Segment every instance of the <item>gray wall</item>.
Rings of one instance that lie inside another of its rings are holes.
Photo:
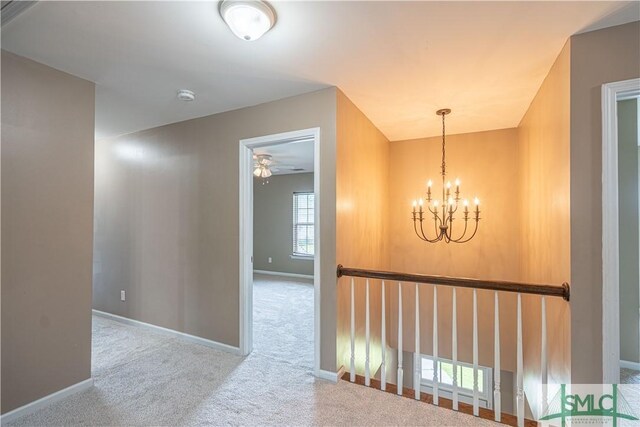
[[[314,173],[304,173],[273,176],[269,180],[269,184],[261,185],[260,181],[254,179],[254,269],[297,274],[313,275],[314,261],[310,260],[291,259],[293,235],[293,192],[314,192]],[[271,263],[267,262],[269,257],[273,258]]]
[[[320,175],[322,192],[321,225],[323,229],[320,302],[321,326],[321,368],[332,371],[336,370],[336,290],[335,191],[336,89],[328,89],[243,109],[172,124],[96,142],[96,173],[94,271],[94,308],[235,346],[239,346],[239,139],[315,127],[320,127]],[[120,302],[120,289],[127,291],[127,301]]]
[[[633,99],[618,102],[618,133],[619,205],[620,291],[620,354],[621,360],[639,362],[640,333],[639,328],[640,287],[639,278],[639,216],[638,134],[638,99]]]
[[[2,286],[1,404],[3,413],[89,378],[91,374],[91,288],[93,193],[94,84],[2,50],[2,129],[1,192],[2,214],[1,226]]]
[[[573,383],[602,383],[602,159],[601,84],[640,77],[640,21],[627,24],[577,35],[571,38],[571,139],[570,158],[571,214],[571,347],[571,377]]]

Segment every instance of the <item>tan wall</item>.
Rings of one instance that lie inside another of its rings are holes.
[[[425,195],[427,179],[434,180],[434,190],[440,191],[441,137],[392,142],[390,153],[390,268],[395,271],[501,280],[519,280],[519,221],[517,153],[517,131],[513,129],[447,136],[447,167],[452,181],[460,177],[462,196],[471,200],[477,195],[481,200],[481,219],[478,232],[474,239],[465,244],[425,243],[415,235],[411,218],[411,201]],[[493,366],[493,293],[479,291],[478,296],[480,365]],[[500,295],[502,362],[503,368],[513,370],[515,366],[515,299],[513,295]],[[461,289],[457,291],[458,313],[458,360],[472,362],[472,291]],[[439,356],[451,358],[451,289],[439,286]],[[421,352],[432,355],[432,328],[433,287],[424,284],[420,289],[423,318],[421,322]],[[404,351],[414,351],[414,315],[415,293],[412,284],[405,284],[403,289],[404,327]],[[390,288],[389,346],[396,348],[397,344],[397,285],[393,284]],[[456,120],[454,111],[447,120]]]
[[[638,156],[640,152],[638,147],[639,117],[638,104],[640,100],[636,98],[618,102],[618,160],[619,206],[620,300],[620,358],[625,361],[640,362],[639,347],[639,327],[640,323],[639,314],[640,301],[639,264],[640,259],[639,248],[639,179]]]
[[[570,175],[570,131],[569,127],[570,101],[570,46],[568,42],[552,67],[518,127],[519,149],[520,195],[522,227],[521,250],[521,280],[533,283],[542,283],[559,285],[570,280],[570,201],[569,197]],[[547,298],[549,383],[565,383],[569,382],[570,362],[570,305],[558,298]],[[533,410],[537,412],[541,379],[540,362],[541,328],[541,298],[536,296],[523,296],[523,320],[525,391]]]
[[[571,300],[571,348],[582,350],[572,352],[571,361],[572,383],[600,383],[602,379],[602,189],[601,181],[602,163],[601,84],[640,77],[640,21],[623,25],[577,35],[571,38],[571,150],[570,154],[571,172],[571,278],[572,289]]]
[[[314,274],[314,260],[291,259],[293,236],[293,192],[314,192],[314,173],[303,173],[273,176],[269,178],[269,184],[261,185],[259,180],[254,180],[254,269],[278,272],[312,275]],[[271,263],[267,262],[269,257],[273,258]]]
[[[91,266],[92,260],[94,91],[94,84],[2,50],[2,162],[1,166],[2,198],[2,359],[1,407],[4,413],[91,377]]]
[[[387,268],[388,256],[388,219],[389,141],[343,93],[338,90],[337,101],[337,133],[336,206],[337,262],[350,267],[377,269]],[[337,350],[338,366],[343,365],[348,369],[350,352],[349,279],[344,278],[339,281],[337,302],[338,324]],[[380,363],[380,284],[371,282],[371,326],[372,339],[371,356],[372,374]],[[364,332],[365,328],[365,286],[363,281],[358,281],[356,296],[357,337],[356,352],[357,371],[362,374],[365,356]]]
[[[321,252],[321,369],[336,370],[336,308],[335,247],[335,177],[336,89],[329,89],[229,112],[177,123],[98,142],[96,148],[96,212],[94,286],[94,308],[228,344],[238,347],[239,273],[239,203],[238,199],[239,139],[320,126],[320,174],[322,193],[321,226],[324,231]],[[120,289],[127,290],[127,302],[120,302]]]

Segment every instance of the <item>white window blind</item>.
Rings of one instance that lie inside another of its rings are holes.
[[[314,207],[315,206],[314,193],[301,192],[293,193],[293,255],[304,256],[314,256],[314,216],[315,212]]]

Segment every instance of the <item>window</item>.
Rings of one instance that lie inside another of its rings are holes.
[[[293,193],[293,256],[314,257],[314,225],[315,203],[314,193]]]
[[[451,397],[453,382],[453,363],[449,360],[439,358],[435,364],[431,357],[422,355],[422,379],[421,383],[423,387],[428,389],[427,392],[431,393],[433,379],[434,365],[437,370],[438,386],[439,390],[444,392],[445,397]],[[474,382],[474,374],[473,365],[468,364],[461,362],[457,362],[457,380],[459,400],[468,403],[472,403]],[[478,392],[480,405],[490,409],[492,408],[492,369],[487,367],[478,366]]]

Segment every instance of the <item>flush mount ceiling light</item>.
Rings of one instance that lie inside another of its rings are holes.
[[[183,89],[177,91],[177,98],[182,101],[188,102],[196,100],[195,99],[195,94],[192,90]]]
[[[260,0],[223,0],[220,7],[220,14],[233,33],[238,37],[247,41],[253,41],[258,39],[273,27],[275,23],[275,13],[268,4]]]

